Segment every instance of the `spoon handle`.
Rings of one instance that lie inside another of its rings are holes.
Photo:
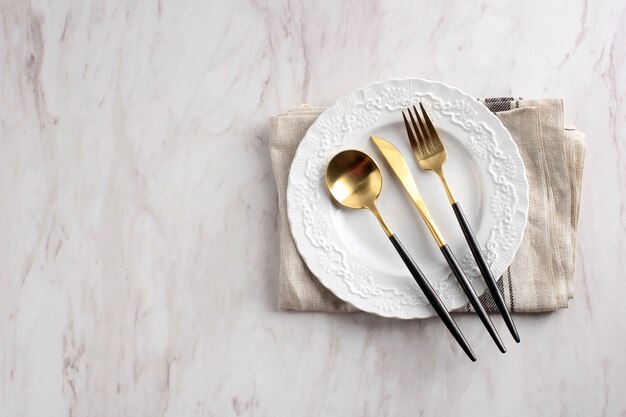
[[[391,234],[389,238],[420,288],[434,309],[463,350],[472,361],[476,361],[476,357],[460,329],[448,311],[445,305],[417,265],[408,253],[398,238],[396,234]]]

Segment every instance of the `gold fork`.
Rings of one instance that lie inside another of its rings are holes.
[[[422,104],[418,103],[422,114],[413,106],[413,113],[409,107],[407,111],[411,120],[411,125],[404,113],[402,113],[406,129],[414,156],[419,166],[424,170],[434,171],[440,178],[464,235],[489,290],[509,330],[516,342],[520,342],[519,335],[492,273],[485,259],[475,235],[470,226],[444,175],[443,166],[447,159],[447,153],[439,135]],[[472,303],[475,309],[479,312],[478,308]],[[484,311],[481,304],[479,309]]]

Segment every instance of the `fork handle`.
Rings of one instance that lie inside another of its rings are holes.
[[[497,331],[488,315],[478,297],[473,287],[461,268],[457,260],[452,251],[446,243],[440,249],[455,276],[483,324],[502,353],[506,353],[506,349]]]
[[[472,229],[469,224],[459,203],[455,201],[452,205],[454,212],[475,260],[498,309],[500,312],[510,332],[516,342],[519,343],[520,339],[518,332],[511,316],[507,308],[502,295],[498,288],[497,283],[485,259],[482,251]]]
[[[476,357],[460,329],[448,311],[445,305],[424,275],[395,234],[391,234],[389,238],[396,250],[411,273],[411,274],[433,308],[439,316],[453,336],[457,342],[472,361],[476,361]]]

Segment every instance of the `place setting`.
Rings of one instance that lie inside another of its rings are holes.
[[[457,313],[475,314],[500,352],[507,352],[506,343],[520,343],[525,334],[517,328],[513,314],[552,311],[566,307],[573,294],[577,219],[584,152],[584,134],[564,122],[563,100],[513,98],[478,99],[444,83],[420,79],[395,79],[374,83],[356,90],[326,108],[307,105],[270,118],[270,154],[277,183],[281,232],[281,260],[279,276],[279,307],[283,310],[314,311],[344,313],[361,311],[389,318],[420,319],[437,316],[469,360],[478,359],[454,318]]]

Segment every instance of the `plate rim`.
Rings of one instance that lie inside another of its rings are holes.
[[[285,196],[287,207],[287,216],[291,234],[299,255],[306,266],[318,281],[323,286],[339,299],[355,307],[360,311],[376,315],[380,317],[408,320],[413,319],[422,319],[436,316],[432,306],[428,305],[429,315],[402,315],[395,312],[387,314],[377,310],[355,305],[341,296],[332,288],[326,285],[313,270],[317,267],[312,268],[310,262],[303,254],[301,244],[293,233],[292,205],[289,200],[290,190],[294,188],[294,180],[293,168],[298,157],[303,151],[303,143],[310,131],[324,114],[332,111],[350,98],[376,86],[389,83],[405,83],[418,82],[436,85],[449,89],[477,104],[486,117],[491,119],[508,135],[512,148],[522,165],[520,177],[520,184],[524,185],[523,202],[523,206],[517,207],[519,212],[523,215],[523,227],[520,234],[520,239],[511,250],[511,262],[513,261],[523,241],[528,223],[529,197],[528,178],[525,164],[518,147],[508,130],[497,116],[487,108],[485,104],[476,98],[460,89],[443,82],[413,77],[391,78],[373,82],[361,87],[352,90],[339,98],[319,114],[305,133],[297,147],[290,165]],[[479,296],[487,290],[485,286]],[[511,263],[504,268],[504,273]],[[456,308],[452,309],[448,310],[453,312]]]

